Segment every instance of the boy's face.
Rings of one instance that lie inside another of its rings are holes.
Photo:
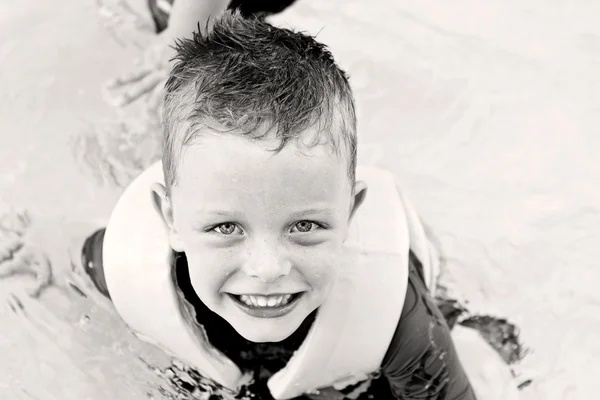
[[[256,342],[278,342],[290,336],[310,313],[323,304],[331,289],[342,256],[343,242],[346,236],[350,218],[359,201],[355,201],[355,191],[361,198],[365,190],[360,182],[355,190],[349,182],[346,159],[335,155],[326,147],[301,148],[291,143],[278,153],[269,150],[279,145],[274,141],[253,141],[233,135],[203,135],[197,142],[184,148],[178,167],[177,185],[173,186],[170,201],[162,193],[161,210],[170,232],[171,245],[174,250],[184,252],[188,260],[191,282],[199,298],[213,311],[225,319],[246,339]]]

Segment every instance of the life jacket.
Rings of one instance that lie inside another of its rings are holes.
[[[356,178],[367,183],[367,196],[353,217],[345,245],[346,255],[334,282],[332,292],[319,309],[315,320],[305,340],[283,369],[274,374],[267,383],[274,399],[288,399],[329,387],[340,389],[363,380],[379,369],[399,321],[407,288],[409,248],[422,262],[426,280],[431,288],[437,273],[437,261],[423,228],[413,209],[397,189],[393,174],[376,168],[359,166]],[[229,359],[210,344],[203,329],[190,316],[173,277],[173,252],[169,245],[167,230],[152,198],[151,185],[156,182],[163,183],[162,164],[158,162],[145,171],[124,191],[111,216],[106,229],[103,247],[105,277],[112,301],[119,315],[139,337],[161,348],[225,387],[236,390],[250,379]]]

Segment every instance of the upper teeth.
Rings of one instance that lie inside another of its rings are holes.
[[[279,307],[288,303],[291,297],[291,294],[287,294],[285,295],[265,296],[245,295],[241,295],[240,298],[241,301],[246,304],[253,307]]]

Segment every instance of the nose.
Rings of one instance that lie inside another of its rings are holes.
[[[246,259],[244,263],[243,270],[246,275],[256,278],[263,282],[268,283],[274,282],[290,273],[291,269],[291,262],[285,250],[281,245],[273,244],[271,245],[265,241],[253,243],[248,251]]]

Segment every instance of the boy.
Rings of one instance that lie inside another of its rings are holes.
[[[154,211],[139,213],[150,197],[116,208],[105,238],[103,229],[90,237],[83,248],[83,264],[96,286],[111,300],[127,322],[150,340],[164,345],[182,359],[195,360],[200,371],[234,391],[249,378],[268,385],[275,398],[307,397],[335,399],[371,395],[378,399],[420,399],[471,400],[476,398],[451,339],[449,328],[425,285],[432,280],[429,256],[417,241],[403,252],[394,250],[408,242],[398,225],[409,225],[410,237],[423,237],[409,207],[401,220],[397,201],[383,194],[385,185],[369,187],[356,178],[356,120],[352,93],[347,79],[325,47],[308,36],[272,26],[256,19],[246,20],[237,13],[226,13],[208,34],[198,33],[177,43],[177,62],[167,83],[164,106],[163,183],[156,165],[129,189],[143,194],[152,180]],[[376,360],[378,350],[382,357],[368,369],[361,358]],[[290,375],[312,379],[313,387],[301,379],[284,382]],[[370,327],[373,337],[386,337],[378,342],[364,336]],[[379,304],[377,309],[364,309],[362,303]],[[351,374],[337,373],[333,364]],[[352,351],[344,344],[356,340]],[[364,317],[363,324],[355,323],[356,316]],[[361,332],[353,340],[351,328]],[[361,246],[349,244],[349,236]],[[378,216],[365,219],[365,212]],[[339,339],[328,332],[336,329]]]

